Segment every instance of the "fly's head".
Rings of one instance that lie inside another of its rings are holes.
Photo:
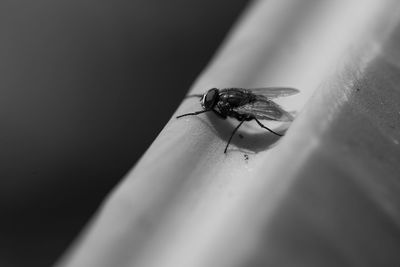
[[[211,88],[213,89],[210,89],[205,93],[201,99],[201,103],[202,107],[206,110],[210,110],[217,104],[219,97],[219,90],[215,88]]]

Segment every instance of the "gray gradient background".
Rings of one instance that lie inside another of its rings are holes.
[[[35,1],[1,0],[0,5],[0,236],[0,266],[49,266],[57,259],[75,237],[107,194],[144,152],[170,117],[191,84],[206,64],[247,1],[243,0],[162,1],[86,0]]]

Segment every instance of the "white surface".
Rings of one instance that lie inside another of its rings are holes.
[[[170,121],[137,165],[114,192],[79,244],[65,262],[65,266],[106,266],[175,267],[180,266],[203,267],[245,266],[259,250],[265,249],[267,257],[287,253],[274,244],[274,231],[280,229],[275,222],[277,214],[284,212],[287,200],[296,201],[297,194],[292,194],[291,188],[314,151],[322,146],[320,138],[326,131],[343,103],[347,101],[347,92],[357,75],[342,79],[344,89],[331,92],[330,79],[337,81],[337,73],[346,73],[345,68],[361,71],[380,51],[380,46],[396,24],[398,5],[396,1],[355,1],[321,1],[273,0],[257,2],[240,22],[209,66],[194,84],[192,93],[202,93],[210,87],[246,87],[289,86],[302,90],[299,95],[283,99],[279,102],[289,110],[302,111],[284,136],[279,141],[261,130],[248,130],[244,127],[244,139],[235,138],[226,155],[222,151],[235,121],[222,121],[210,114]],[[198,110],[200,106],[196,100],[189,99],[184,101],[175,115]],[[300,261],[290,262],[291,255],[286,255],[289,259],[286,266],[302,266]],[[321,246],[315,257],[325,254],[326,247]],[[337,251],[346,255],[353,255],[344,248]],[[335,242],[334,236],[323,240],[319,242]],[[310,100],[311,95],[319,88],[319,92]],[[289,206],[286,211],[291,212],[295,206]],[[306,184],[312,192],[313,184]],[[358,66],[352,67],[349,63],[355,62]],[[249,157],[249,161],[244,159],[245,152]],[[326,97],[332,97],[333,105]]]

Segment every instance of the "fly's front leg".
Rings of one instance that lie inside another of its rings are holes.
[[[180,115],[176,117],[177,119],[182,117],[196,115],[206,112],[211,111],[209,110],[203,110],[201,111],[197,111],[192,113],[188,113],[186,114]]]

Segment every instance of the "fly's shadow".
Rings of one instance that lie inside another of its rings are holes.
[[[261,152],[273,147],[274,145],[281,137],[271,133],[260,127],[253,121],[245,121],[233,136],[229,143],[227,150],[227,152],[232,151],[239,151],[250,154]],[[232,134],[233,130],[241,123],[231,119],[229,120],[221,120],[213,114],[207,112],[207,115],[201,116],[195,116],[199,119],[212,131],[221,139],[227,142]],[[278,130],[279,133],[283,134],[285,130]],[[253,131],[256,126],[260,130]],[[225,147],[221,147],[222,152]],[[206,116],[209,119],[205,119]],[[242,139],[239,135],[243,137]]]

